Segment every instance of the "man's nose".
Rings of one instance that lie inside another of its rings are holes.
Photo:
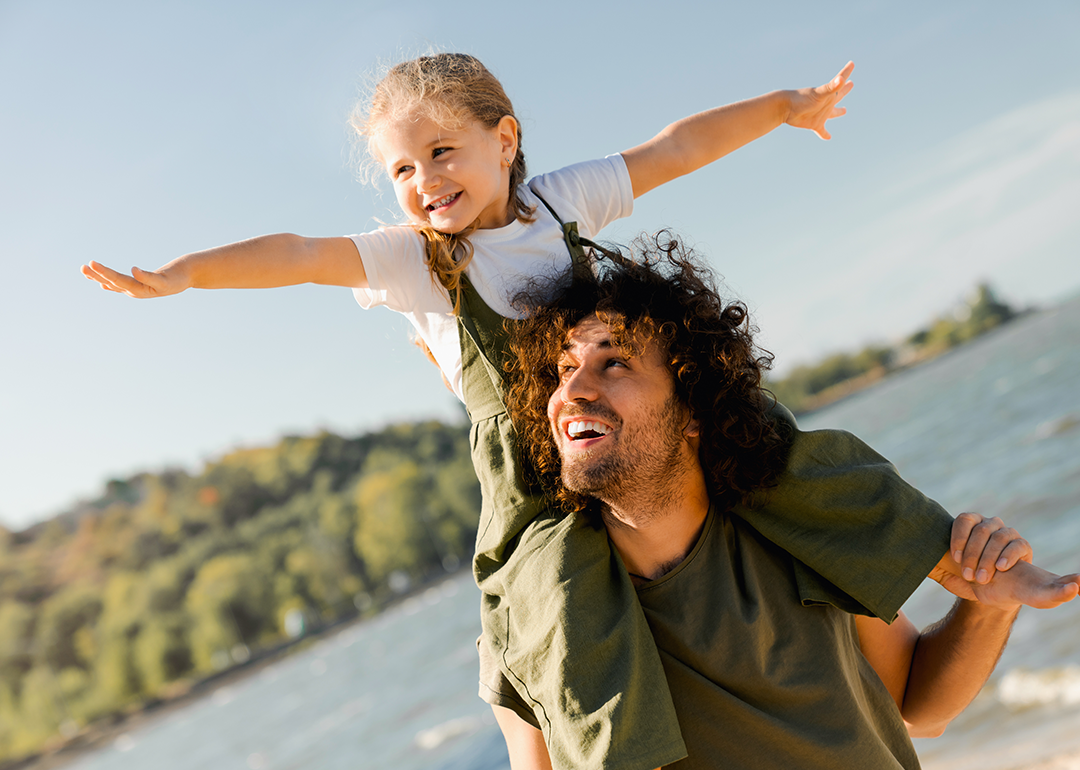
[[[582,366],[573,371],[563,382],[563,396],[566,401],[595,401],[598,396],[598,380],[595,372],[590,367]]]

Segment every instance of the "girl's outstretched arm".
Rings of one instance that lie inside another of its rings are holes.
[[[854,67],[850,61],[829,83],[815,88],[773,92],[755,98],[705,111],[673,123],[647,142],[622,153],[629,171],[635,198],[677,177],[696,170],[766,134],[784,123],[813,131],[825,140],[832,138],[825,126],[827,120],[846,114],[846,109],[836,105],[854,86],[848,79]]]
[[[367,280],[362,261],[352,240],[344,237],[312,238],[289,234],[278,234],[259,237],[185,255],[154,271],[133,268],[130,276],[93,261],[81,268],[83,274],[106,289],[137,298],[154,298],[178,293],[190,288],[268,288],[309,283],[365,288]]]

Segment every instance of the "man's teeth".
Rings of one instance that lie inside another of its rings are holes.
[[[428,211],[431,211],[449,203],[455,199],[459,194],[455,193],[438,200],[430,204],[426,207]]]
[[[605,423],[594,421],[571,421],[567,427],[567,433],[572,439],[599,437],[610,433],[610,428]]]

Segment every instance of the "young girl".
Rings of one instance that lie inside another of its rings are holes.
[[[287,234],[270,235],[183,256],[152,272],[133,267],[130,277],[92,261],[82,272],[107,289],[139,298],[166,296],[191,288],[256,288],[311,283],[351,287],[363,308],[384,305],[407,316],[470,416],[473,459],[484,492],[473,569],[482,593],[481,696],[542,728],[554,766],[652,768],[679,760],[685,751],[656,649],[630,581],[602,532],[553,508],[523,481],[502,397],[503,318],[517,316],[509,301],[530,277],[558,274],[571,264],[587,269],[580,239],[631,213],[634,197],[712,162],[784,123],[811,130],[828,140],[825,122],[846,112],[836,104],[851,90],[851,62],[830,82],[818,88],[776,92],[697,114],[672,124],[647,142],[624,152],[527,179],[520,127],[501,85],[476,58],[463,54],[440,54],[398,64],[380,81],[368,106],[351,121],[390,180],[409,223],[350,237],[310,238]],[[829,458],[823,475],[819,458],[801,458],[796,451],[776,493],[783,504],[748,514],[761,531],[825,578],[807,572],[808,595],[891,620],[914,586],[882,581],[878,586],[846,585],[834,565],[841,552],[850,564],[853,531],[869,561],[886,549],[894,558],[926,562],[926,575],[947,547],[951,518],[925,498],[902,497],[906,505],[881,510],[880,487],[901,483],[882,458],[850,454]],[[876,474],[877,491],[868,498],[842,482],[850,474]],[[834,547],[836,523],[819,511],[845,511],[845,547]]]

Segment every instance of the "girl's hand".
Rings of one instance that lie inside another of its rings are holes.
[[[986,518],[976,513],[967,512],[958,515],[951,530],[950,553],[954,561],[960,565],[962,577],[967,581],[985,585],[991,581],[996,571],[1007,571],[1019,561],[1032,562],[1033,551],[1031,546],[1015,529],[1005,526],[1000,517]]]
[[[828,140],[832,137],[825,126],[827,120],[846,114],[846,109],[835,105],[851,91],[854,84],[848,80],[854,66],[853,62],[849,62],[832,81],[816,88],[800,89],[791,93],[789,111],[785,122],[795,127],[813,130],[821,139]]]
[[[88,265],[82,266],[81,273],[89,279],[95,281],[104,289],[140,299],[162,297],[182,292],[191,285],[176,269],[149,272],[133,266],[130,276],[111,269],[93,260]]]

